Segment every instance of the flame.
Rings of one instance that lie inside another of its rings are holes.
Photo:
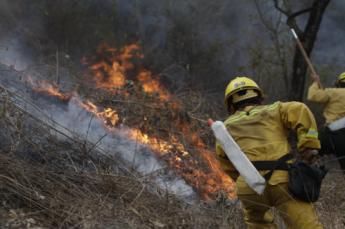
[[[157,93],[159,96],[160,100],[165,101],[167,101],[171,98],[170,93],[167,92],[160,84],[158,80],[152,78],[152,76],[151,72],[147,70],[144,70],[140,72],[137,78],[142,84],[143,91],[147,93],[153,95],[151,94]]]
[[[219,163],[212,154],[210,151],[205,150],[205,145],[199,137],[195,134],[191,134],[191,132],[185,125],[184,130],[188,135],[185,136],[195,143],[199,153],[200,158],[199,159],[192,156],[182,143],[180,143],[177,136],[171,134],[169,141],[154,137],[144,133],[139,129],[133,128],[128,130],[124,135],[129,139],[145,145],[160,158],[166,161],[171,168],[189,184],[195,188],[205,200],[209,200],[214,199],[214,194],[222,190],[227,193],[229,198],[234,198],[234,183],[230,178],[221,168]],[[90,101],[82,101],[80,98],[74,97],[75,101],[84,109],[93,114],[103,122],[104,126],[108,128],[109,131],[115,131],[114,127],[119,123],[120,118],[116,110],[109,108],[102,109]],[[208,169],[202,170],[201,168],[204,162]],[[55,97],[61,98],[58,93]]]
[[[34,92],[45,94],[52,97],[55,97],[65,102],[69,101],[71,97],[71,94],[64,94],[61,92],[59,90],[58,86],[50,84],[49,82],[45,81],[44,80],[40,81],[39,80],[35,81],[29,76],[28,75],[25,82],[32,86]]]
[[[209,179],[207,180],[210,187],[213,187],[213,190],[208,190],[208,192],[213,193],[219,190],[218,184],[222,184],[221,185],[221,189],[228,193],[228,197],[231,199],[235,199],[234,184],[233,180],[228,177],[230,176],[226,174],[221,167],[219,162],[214,156],[213,157],[211,152],[205,151],[201,151],[203,158],[205,158],[208,163],[208,164],[211,169],[211,174],[217,179]],[[213,182],[218,181],[218,183]]]
[[[77,103],[83,108],[91,113],[95,114],[94,115],[102,120],[106,127],[111,128],[115,127],[118,123],[120,119],[118,113],[117,115],[117,111],[110,108],[106,108],[101,111],[100,110],[95,104],[90,101],[82,101],[78,99],[76,99]]]
[[[86,110],[94,114],[97,114],[98,112],[98,107],[96,105],[89,101],[86,101],[84,102],[78,99],[77,101],[80,106]]]
[[[105,108],[103,113],[102,111],[99,115],[103,116],[106,121],[107,119],[107,125],[109,122],[109,126],[111,123],[111,126],[115,126],[119,120],[119,117],[116,111],[110,108],[106,108],[106,110]]]
[[[118,56],[118,58],[126,70],[132,69],[134,66],[132,62],[129,61],[134,57],[140,58],[141,59],[144,57],[142,53],[138,52],[140,51],[140,46],[137,44],[131,44],[123,47],[123,48]]]
[[[146,145],[153,151],[161,156],[166,154],[169,153],[174,150],[178,151],[184,155],[189,155],[189,154],[181,143],[179,143],[176,137],[172,136],[171,141],[172,142],[168,142],[154,137],[150,137],[146,134],[141,131],[141,130],[133,128],[127,133],[126,137],[130,139]]]
[[[230,178],[221,168],[219,163],[213,155],[212,157],[212,153],[206,150],[199,149],[200,155],[205,161],[210,169],[209,171],[204,171],[199,168],[200,166],[198,161],[190,155],[190,154],[181,143],[179,143],[176,136],[172,136],[170,142],[165,141],[154,137],[150,137],[146,134],[142,133],[139,129],[131,129],[127,136],[129,138],[147,146],[160,157],[166,160],[170,167],[174,169],[176,173],[185,179],[187,183],[191,184],[196,189],[197,189],[205,200],[209,200],[214,198],[213,194],[221,190],[228,194],[229,199],[235,198],[234,189],[234,183]]]
[[[101,61],[97,62],[90,66],[90,68],[94,75],[97,88],[110,89],[116,89],[120,88],[124,86],[126,82],[126,72],[133,69],[134,65],[130,60],[135,57],[142,58],[142,54],[137,54],[140,49],[139,45],[135,44],[131,44],[123,47],[125,48],[119,50],[112,48],[105,44],[101,44],[97,51],[98,54],[104,58]]]
[[[97,88],[101,88],[110,89],[123,87],[125,84],[125,70],[119,63],[115,62],[110,65],[104,62],[99,62],[101,63],[94,64],[91,68],[93,71],[96,78],[96,86]],[[108,77],[106,78],[103,73],[106,73]]]
[[[234,189],[234,184],[230,177],[222,170],[219,163],[210,151],[205,150],[205,148],[200,148],[200,146],[205,147],[205,145],[199,137],[195,133],[190,137],[199,145],[198,149],[200,156],[204,161],[209,169],[206,172],[200,169],[201,164],[196,158],[192,157],[184,145],[180,143],[177,136],[171,135],[169,141],[166,141],[159,138],[150,136],[142,132],[140,129],[133,128],[124,133],[125,137],[129,139],[145,145],[160,158],[164,159],[172,169],[188,183],[194,187],[201,195],[206,200],[214,199],[213,195],[221,190],[228,194],[229,199],[235,198]],[[109,125],[109,121],[108,117],[115,117],[117,124],[119,117],[115,110],[108,108],[99,113],[99,109],[96,105],[89,101],[84,102],[80,100],[79,104],[85,109],[92,113],[99,118],[102,119],[104,124],[111,130],[114,125],[115,124]]]
[[[102,44],[97,50],[98,55],[101,57],[101,61],[98,61],[90,66],[90,68],[94,76],[94,79],[96,83],[96,87],[107,90],[119,89],[125,86],[127,77],[127,73],[135,67],[131,61],[133,58],[137,58],[141,59],[145,56],[140,52],[140,46],[137,44],[132,44],[124,46],[120,51],[105,44]],[[149,70],[143,69],[137,74],[137,79],[141,84],[141,86],[144,92],[150,95],[157,94],[161,101],[167,102],[171,98],[171,94],[162,86],[158,80],[152,77],[152,74]],[[88,61],[83,60],[84,64]],[[173,105],[177,106],[176,101]]]
[[[172,135],[169,142],[155,137],[151,137],[140,130],[134,128],[125,133],[127,138],[147,146],[161,158],[165,159],[171,168],[175,170],[177,174],[183,178],[196,189],[197,189],[205,200],[209,200],[213,198],[212,194],[222,190],[227,193],[229,198],[234,198],[233,182],[224,172],[220,167],[219,162],[212,155],[210,151],[200,150],[201,157],[205,159],[208,166],[211,170],[206,172],[199,169],[199,164],[197,160],[195,160],[185,148],[184,145],[179,142],[176,136]],[[119,117],[114,109],[107,108],[101,113],[96,105],[89,101],[84,102],[80,101],[79,103],[82,107],[95,115],[99,118],[103,120],[104,124],[109,125],[109,120],[115,119],[114,123],[111,123],[111,127],[118,123]],[[192,138],[196,138],[196,134],[195,136]]]
[[[162,139],[163,138],[144,133],[140,128],[134,128],[120,132],[125,137],[129,139],[140,143],[146,146],[161,159],[165,160],[170,167],[189,184],[195,188],[205,200],[214,199],[214,195],[220,191],[227,193],[229,198],[234,198],[234,183],[231,179],[221,168],[220,164],[212,152],[207,150],[207,146],[201,138],[199,134],[194,131],[191,124],[186,121],[182,121],[178,118],[171,121],[183,137],[184,145],[177,134],[169,133],[169,137]],[[178,114],[182,111],[181,103],[174,98],[170,93],[152,74],[149,70],[142,69],[136,72],[136,68],[132,62],[132,58],[144,58],[140,51],[140,47],[136,44],[128,45],[121,49],[115,49],[103,44],[98,48],[97,53],[101,57],[101,61],[97,61],[90,66],[97,87],[110,92],[121,90],[121,95],[128,97],[140,96],[137,89],[142,88],[142,91],[163,103],[156,103],[157,107],[165,108],[167,103],[172,111]],[[78,104],[84,109],[95,115],[104,125],[110,131],[117,131],[122,130],[115,127],[127,117],[120,117],[119,113],[113,108],[107,107],[103,108],[90,101],[78,99]],[[126,88],[129,70],[133,76],[137,77],[133,81],[133,87],[132,91]],[[185,143],[192,148],[186,148]],[[55,96],[60,98],[59,94]]]

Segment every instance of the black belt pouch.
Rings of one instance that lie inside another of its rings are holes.
[[[300,161],[294,163],[290,165],[289,174],[289,182],[288,186],[291,193],[296,198],[306,202],[314,202],[318,200],[320,193],[321,185],[322,181],[328,171],[323,167],[319,167],[315,165],[310,165]]]

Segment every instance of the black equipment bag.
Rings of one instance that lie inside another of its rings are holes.
[[[318,200],[320,193],[321,185],[322,181],[325,176],[327,172],[324,166],[318,167],[320,166],[306,164],[306,163],[300,161],[294,163],[290,165],[290,169],[288,170],[289,176],[289,181],[288,185],[290,193],[296,198],[306,202],[314,202]]]
[[[268,181],[272,175],[275,170],[284,170],[288,171],[289,175],[289,180],[288,185],[290,193],[296,198],[306,202],[314,202],[318,200],[320,193],[321,185],[322,181],[325,176],[327,172],[324,166],[319,167],[315,165],[310,165],[300,161],[292,163],[287,163],[287,161],[293,158],[293,154],[287,154],[275,161],[252,161],[253,165],[259,170],[271,170],[263,176]]]

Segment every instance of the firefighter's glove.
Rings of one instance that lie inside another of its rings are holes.
[[[308,149],[304,150],[301,154],[301,160],[306,163],[308,164],[312,164],[317,161],[319,157],[319,154],[318,150],[314,149]]]

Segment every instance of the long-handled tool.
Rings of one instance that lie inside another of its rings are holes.
[[[305,61],[306,61],[309,68],[312,74],[311,75],[313,81],[317,82],[320,88],[322,88],[322,85],[317,73],[313,65],[304,48],[301,42],[294,29],[292,28],[291,27],[291,31],[293,35],[297,42],[298,46],[304,57]]]

